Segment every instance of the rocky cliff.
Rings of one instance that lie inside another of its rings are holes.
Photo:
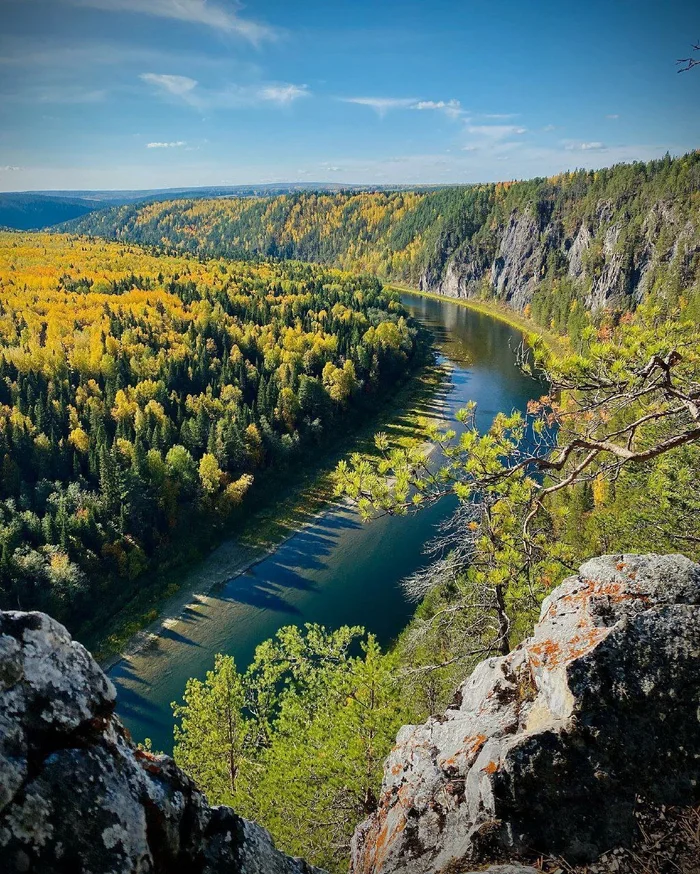
[[[64,627],[41,613],[0,612],[0,871],[42,874],[180,874],[313,874],[317,869],[277,852],[268,833],[224,807],[210,807],[204,797],[168,756],[154,756],[136,749],[113,713],[116,691],[87,651],[71,639]]]
[[[610,848],[627,844],[635,838],[635,806],[641,799],[654,804],[692,804],[700,800],[700,567],[681,556],[621,555],[592,559],[545,600],[534,634],[508,656],[484,660],[459,690],[453,706],[442,717],[402,729],[386,763],[379,809],[355,832],[351,870],[356,874],[412,874],[465,871],[496,860],[532,860],[541,854],[564,857],[570,864],[594,859]],[[615,864],[600,870],[620,871]]]
[[[695,281],[700,253],[700,229],[693,222],[683,218],[675,204],[660,199],[645,211],[631,233],[629,218],[615,210],[611,201],[600,200],[588,217],[573,220],[563,212],[538,210],[530,206],[513,210],[505,221],[490,229],[489,246],[467,240],[452,250],[442,251],[421,275],[419,285],[422,290],[454,297],[472,298],[486,294],[520,311],[530,303],[543,280],[567,277],[578,290],[587,308],[594,311],[607,306],[629,309],[641,302],[660,276],[675,275],[681,284],[690,285]]]

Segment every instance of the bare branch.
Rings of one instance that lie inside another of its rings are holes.
[[[700,58],[699,58],[692,55],[689,57],[676,60],[677,65],[684,65],[676,72],[685,72],[700,64]],[[700,52],[700,43],[692,45],[692,52],[695,53]]]

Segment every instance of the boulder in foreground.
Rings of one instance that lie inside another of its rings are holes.
[[[561,856],[573,863],[596,859],[607,850],[631,842],[635,829],[635,802],[639,796],[653,804],[691,805],[700,799],[700,567],[682,556],[604,556],[587,562],[545,600],[533,636],[507,656],[483,661],[460,689],[452,707],[442,717],[402,729],[386,764],[379,809],[355,831],[351,869],[356,874],[379,874],[465,871],[496,860],[531,859],[538,854]]]
[[[151,874],[182,872],[206,874],[318,874],[318,869],[278,852],[266,830],[237,816],[229,807],[210,807],[191,780],[167,756],[154,756],[135,748],[113,711],[116,694],[112,684],[83,647],[72,639],[63,626],[41,613],[0,612],[0,871],[42,874]]]

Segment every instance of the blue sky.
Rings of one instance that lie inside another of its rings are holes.
[[[700,38],[700,3],[675,0],[591,0],[587,3],[537,0],[252,0],[245,6],[232,0],[0,0],[0,190],[123,188],[146,188],[282,181],[330,181],[348,183],[450,183],[519,178],[684,152],[700,146],[700,68],[678,76],[674,63]]]

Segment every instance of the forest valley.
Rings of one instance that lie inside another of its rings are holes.
[[[250,667],[220,654],[206,680],[189,680],[182,701],[175,704],[175,758],[215,803],[224,802],[269,829],[281,849],[334,872],[346,869],[352,829],[377,803],[383,762],[400,726],[443,711],[459,683],[484,656],[509,652],[530,630],[543,597],[588,556],[608,552],[679,552],[700,559],[700,156],[696,155],[519,183],[424,192],[288,196],[283,198],[160,203],[92,213],[72,229],[117,239],[117,243],[65,236],[3,234],[0,238],[2,445],[2,606],[40,606],[60,616],[86,617],[92,604],[131,582],[194,517],[224,517],[243,500],[257,470],[286,460],[358,413],[362,400],[394,384],[417,357],[416,330],[395,298],[373,277],[268,257],[298,257],[415,283],[430,270],[440,272],[455,255],[483,266],[495,258],[494,238],[520,209],[558,228],[524,314],[559,337],[555,347],[540,340],[522,348],[518,364],[542,377],[542,393],[522,412],[502,411],[485,433],[476,428],[473,405],[461,412],[459,429],[431,433],[442,452],[440,465],[430,465],[420,444],[396,446],[378,433],[373,457],[353,455],[336,470],[337,494],[355,503],[362,516],[412,513],[450,493],[460,499],[457,513],[435,537],[433,565],[404,584],[417,605],[416,617],[386,654],[362,628],[287,627],[259,646]],[[590,306],[591,290],[615,254],[622,292],[602,306]],[[560,241],[575,237],[587,221],[592,229],[581,273],[570,274]],[[639,266],[651,240],[656,253],[640,288]],[[614,253],[606,233],[619,224]],[[674,217],[650,224],[649,214]]]
[[[59,236],[0,233],[0,449],[1,479],[0,530],[0,606],[6,609],[42,609],[77,629],[94,620],[102,608],[125,602],[145,570],[199,526],[220,526],[243,501],[258,471],[287,465],[301,453],[332,438],[342,422],[357,419],[388,387],[405,378],[416,352],[416,333],[394,296],[384,293],[378,280],[297,263],[246,264],[150,254],[136,247]]]

